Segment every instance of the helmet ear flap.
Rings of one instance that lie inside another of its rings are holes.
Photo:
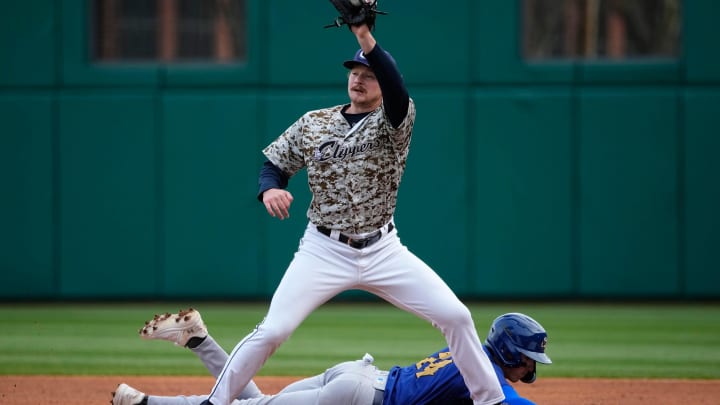
[[[521,381],[525,383],[533,383],[536,379],[536,371],[531,371],[533,372],[528,372],[526,375],[521,378]]]

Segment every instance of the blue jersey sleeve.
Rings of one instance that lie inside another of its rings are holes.
[[[284,189],[288,186],[289,176],[267,159],[263,165],[258,179],[259,189],[257,197],[260,202],[263,201],[262,197],[264,192],[269,189],[274,188]]]
[[[506,383],[502,385],[503,392],[505,396],[505,401],[501,404],[506,405],[535,405],[535,403],[525,398],[519,396],[513,387]]]
[[[505,398],[503,405],[534,405],[534,402],[520,396],[510,383],[505,378],[501,367],[493,362],[493,367],[504,394]],[[491,355],[484,346],[485,353],[492,359]]]
[[[397,128],[401,125],[407,114],[409,105],[409,95],[403,79],[394,60],[377,43],[372,51],[365,55],[377,78],[382,93],[384,106],[390,121],[393,127]]]

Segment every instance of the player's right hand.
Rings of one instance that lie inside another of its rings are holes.
[[[282,220],[283,219],[289,218],[289,208],[293,200],[292,194],[286,190],[282,189],[269,189],[265,191],[264,190],[262,199],[268,213],[273,217],[277,217]]]

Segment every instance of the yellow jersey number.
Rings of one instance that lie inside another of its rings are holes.
[[[453,362],[451,352],[439,352],[437,358],[433,357],[428,357],[416,363],[416,367],[419,371],[416,373],[416,377],[419,378],[425,376],[431,376],[444,367]]]

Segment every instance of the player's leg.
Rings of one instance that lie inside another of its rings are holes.
[[[207,399],[207,395],[197,396],[157,396],[150,395],[148,398],[147,405],[200,405],[203,401]]]
[[[206,339],[197,346],[191,349],[200,359],[213,376],[217,378],[222,369],[227,361],[228,357],[227,353],[220,347],[211,335],[208,335]],[[262,395],[261,391],[253,380],[251,380],[237,397],[239,399],[244,399],[258,397]]]
[[[395,235],[391,234],[376,244],[377,254],[368,253],[367,272],[363,273],[363,280],[368,291],[373,293],[393,304],[430,322],[443,333],[454,358],[456,365],[463,376],[476,404],[494,404],[500,402],[503,397],[502,390],[490,361],[484,352],[469,309],[457,297],[445,282],[427,265],[404,247]],[[370,249],[376,248],[374,244]]]
[[[332,368],[327,370],[325,374],[326,384],[321,391],[317,403],[319,405],[335,405],[339,404],[360,405],[364,405],[373,404],[373,400],[375,396],[375,389],[373,385],[380,372],[372,363],[373,361],[372,356],[366,354],[363,359],[349,362],[341,363]]]
[[[223,350],[210,334],[201,343],[194,347],[189,348],[198,357],[208,370],[213,377],[217,378],[227,360],[228,356],[224,349]]]
[[[237,397],[239,387],[245,386],[272,354],[290,335],[311,312],[334,296],[354,285],[357,276],[352,267],[339,256],[328,254],[328,246],[336,242],[321,234],[309,225],[301,241],[299,249],[280,282],[272,298],[268,312],[264,320],[234,348],[210,395],[210,402],[214,405],[226,405],[231,398]]]
[[[141,337],[145,339],[153,339],[168,340],[179,346],[189,348],[203,363],[213,377],[217,378],[227,360],[228,356],[224,349],[219,345],[209,333],[199,311],[191,308],[175,314],[166,313],[162,315],[157,315],[151,320],[146,322],[144,327],[139,332]],[[250,381],[237,398],[250,398],[262,395],[261,391],[254,382]]]
[[[342,377],[325,382],[320,388],[302,389],[297,386],[289,390],[284,390],[275,395],[266,396],[233,402],[233,405],[338,405],[372,405],[375,392],[371,382],[364,378],[360,378],[356,375],[345,375]],[[178,404],[156,404],[159,405],[180,405]]]
[[[120,384],[112,394],[111,404],[114,405],[200,405],[208,396],[156,396],[148,395],[126,384]]]
[[[371,384],[375,376],[375,367],[362,360],[341,363],[328,369],[322,374],[294,382],[275,395],[271,395],[234,402],[233,405],[338,405],[371,405],[375,390]],[[176,405],[174,404],[157,404],[161,405]]]
[[[375,393],[373,382],[377,374],[377,369],[369,362],[362,360],[341,363],[330,368],[320,375],[298,381],[289,385],[276,395],[267,397],[240,401],[238,405],[296,405],[300,404],[307,405],[367,405],[372,404]]]
[[[371,355],[367,354],[361,360],[351,361],[340,363],[328,369],[321,374],[311,377],[299,380],[288,385],[278,393],[284,393],[307,390],[318,389],[322,388],[332,381],[338,379],[347,378],[347,376],[364,375],[365,379],[372,380],[375,378],[377,370],[372,364],[374,360]],[[344,403],[344,401],[338,401],[338,403]]]

